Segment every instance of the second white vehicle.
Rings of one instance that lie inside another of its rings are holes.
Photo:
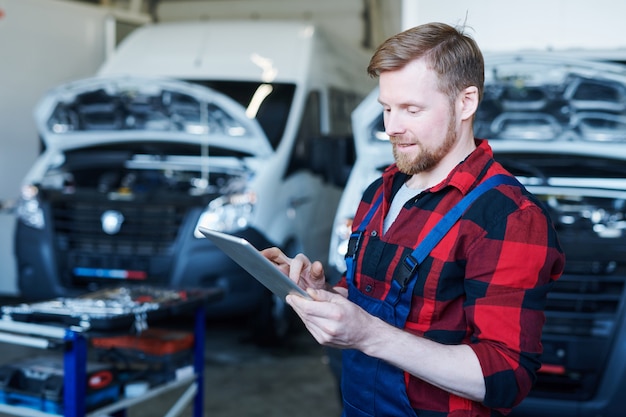
[[[623,415],[625,402],[622,393],[626,384],[626,197],[626,66],[574,59],[553,53],[486,55],[485,94],[475,119],[475,137],[488,139],[496,158],[545,204],[552,217],[566,255],[565,271],[548,296],[542,342],[544,351],[537,381],[530,395],[512,414],[517,417],[541,416],[618,417]],[[357,159],[337,210],[329,257],[334,281],[346,270],[344,260],[353,216],[363,190],[394,160],[383,123],[382,111],[376,89],[353,112]]]

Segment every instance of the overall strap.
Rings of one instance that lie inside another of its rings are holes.
[[[362,236],[371,219],[383,200],[383,191],[379,195],[379,196],[370,209],[356,231],[351,234],[348,244],[347,252],[345,256],[346,268],[346,277],[350,283],[354,281],[354,264],[355,256],[360,245]]]
[[[383,199],[383,193],[381,192],[376,200],[369,210],[359,226],[356,231],[351,234],[348,245],[346,256],[346,260],[349,258],[354,258],[359,246],[361,239],[361,237],[381,203]]]
[[[364,231],[368,224],[370,223],[371,219],[383,200],[383,193],[381,192],[376,200],[368,212],[359,226],[358,231]]]
[[[489,178],[477,186],[452,208],[433,228],[424,239],[414,250],[410,255],[406,256],[403,263],[406,269],[402,282],[402,288],[405,288],[407,283],[414,274],[419,264],[424,261],[427,256],[475,200],[490,189],[502,184],[522,186],[514,177],[502,174],[498,174]]]

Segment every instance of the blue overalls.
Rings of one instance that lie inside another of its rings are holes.
[[[417,281],[417,267],[475,200],[486,191],[500,184],[520,185],[515,178],[503,175],[495,175],[477,186],[442,218],[412,253],[403,260],[406,272],[403,277],[391,280],[391,288],[384,300],[374,299],[364,294],[356,287],[354,261],[362,235],[382,201],[382,193],[366,215],[356,232],[351,235],[349,249],[346,258],[347,267],[348,299],[354,302],[371,314],[400,329],[404,328],[410,310],[413,290]],[[368,356],[357,350],[347,349],[343,351],[341,384],[343,397],[343,416],[347,417],[360,416],[416,416],[408,397],[406,390],[404,371],[376,358]],[[380,239],[370,239],[368,244],[385,245]]]

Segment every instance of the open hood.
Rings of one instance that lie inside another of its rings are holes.
[[[522,53],[516,54],[485,55],[485,91],[475,122],[475,136],[499,141],[593,143],[595,147],[604,144],[626,144],[626,67],[621,65],[574,59],[549,53]],[[560,148],[571,148],[572,146],[561,143]]]
[[[474,127],[476,137],[489,139],[494,148],[501,149],[538,150],[555,153],[570,152],[580,154],[600,154],[626,158],[626,66],[571,58],[553,53],[523,53],[509,54],[499,53],[485,56],[485,90],[483,99],[477,112]],[[393,161],[382,119],[382,109],[377,102],[378,90],[374,89],[352,114],[358,153],[386,155],[385,163]]]
[[[200,144],[253,156],[265,156],[272,152],[271,145],[256,120],[247,117],[243,107],[228,97],[209,88],[176,80],[148,77],[111,76],[85,79],[72,82],[54,88],[43,97],[35,108],[35,118],[38,130],[46,147],[58,151],[119,142],[158,141]]]

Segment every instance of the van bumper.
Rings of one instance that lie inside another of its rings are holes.
[[[62,297],[73,297],[88,292],[94,291],[104,286],[141,284],[177,288],[204,288],[219,287],[225,292],[221,299],[208,305],[206,310],[207,317],[216,318],[248,314],[258,308],[268,290],[235,263],[219,249],[206,239],[193,238],[191,232],[188,239],[182,239],[171,255],[162,256],[149,260],[153,264],[158,264],[158,273],[143,280],[106,279],[98,278],[77,280],[72,274],[71,268],[66,267],[69,255],[54,247],[51,231],[33,229],[18,223],[16,229],[15,252],[17,260],[17,280],[19,295],[24,301],[36,301]],[[247,229],[236,234],[247,239],[257,248],[273,246],[262,233],[254,229]],[[108,263],[105,255],[99,258],[100,267],[107,268]]]

